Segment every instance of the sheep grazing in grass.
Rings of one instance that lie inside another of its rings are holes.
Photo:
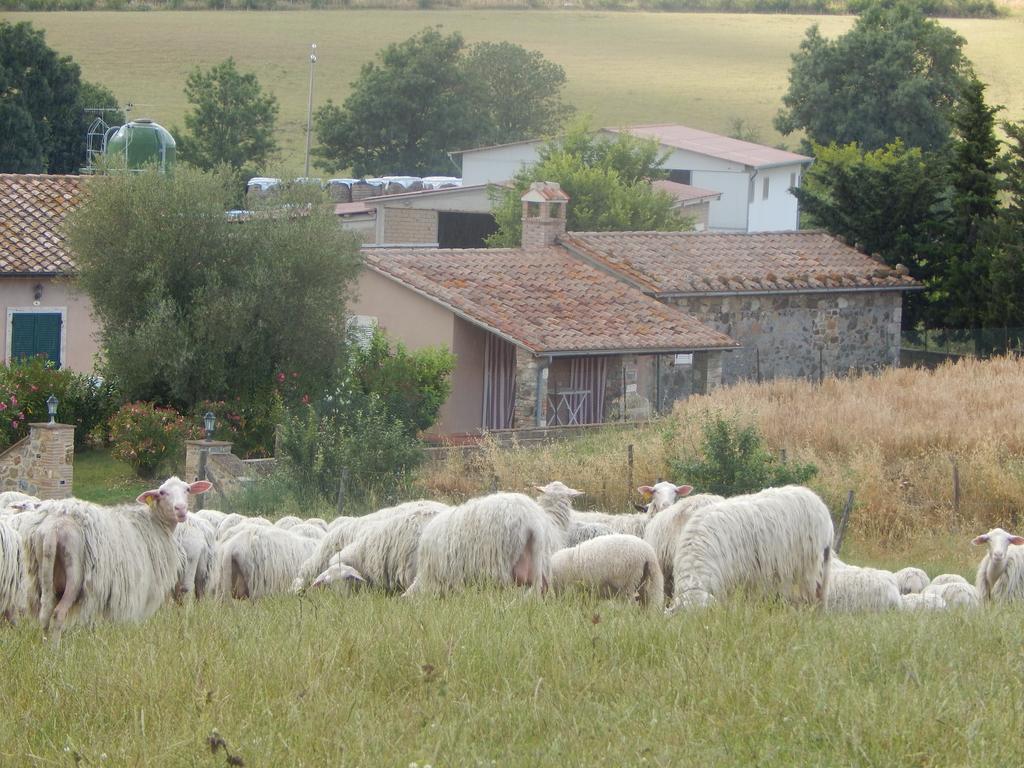
[[[640,486],[637,490],[646,498],[650,499],[644,511],[636,513],[614,514],[599,512],[581,512],[575,514],[575,519],[580,522],[589,523],[599,523],[605,525],[615,532],[633,535],[643,538],[647,527],[653,515],[670,506],[679,498],[692,492],[692,487],[685,485],[676,486],[673,482],[661,481],[652,486]]]
[[[679,536],[688,521],[696,510],[725,500],[724,497],[712,494],[699,494],[680,498],[669,506],[654,514],[647,526],[643,537],[656,551],[663,576],[663,581],[666,599],[672,596],[674,584],[674,564]]]
[[[901,595],[901,602],[900,606],[901,610],[910,611],[947,610],[947,605],[944,599],[940,596],[936,594],[924,593],[908,593]]]
[[[660,611],[664,605],[664,589],[658,559],[653,546],[637,537],[624,534],[611,534],[586,541],[577,546],[560,550],[553,555],[551,561],[551,589],[558,595],[576,587],[592,591],[602,598],[616,598],[638,602],[643,606]]]
[[[673,603],[670,612],[686,607],[700,607],[724,598],[737,589],[748,588],[759,593],[802,603],[823,604],[827,595],[833,528],[828,508],[814,492],[801,486],[785,486],[733,498],[698,509],[684,528],[679,540],[674,565],[675,583]]]
[[[611,535],[615,533],[610,527],[601,523],[591,522],[580,522],[574,518],[566,535],[564,544],[566,548],[572,547],[589,540],[602,536]]]
[[[979,597],[984,601],[1018,601],[1024,599],[1024,544],[1024,538],[1007,532],[1000,528],[995,528],[984,534],[978,536],[972,541],[976,545],[987,545],[987,552],[977,569],[975,585]]]
[[[981,602],[978,592],[975,587],[964,580],[956,581],[948,581],[937,585],[934,581],[921,594],[938,596],[951,608],[971,608],[979,606]]]
[[[172,536],[178,524],[187,521],[189,496],[207,492],[212,485],[206,481],[187,483],[173,476],[158,487],[138,495],[135,505],[104,507],[77,499],[45,502],[32,514],[38,519],[26,539],[28,604],[56,643],[69,621],[88,625],[100,619],[122,622],[147,619],[166,601],[176,583],[181,553]]]
[[[339,562],[334,562],[322,573],[316,577],[310,585],[310,589],[328,589],[346,594],[350,593],[366,585],[366,581],[354,568]]]
[[[0,618],[12,622],[24,609],[24,569],[21,536],[15,528],[7,524],[4,519],[0,519]]]
[[[175,528],[173,538],[183,554],[174,591],[174,598],[179,601],[186,595],[192,594],[196,600],[201,599],[208,590],[213,563],[216,535],[214,526],[205,519],[190,514],[187,519]]]
[[[411,586],[416,577],[418,548],[423,530],[440,511],[447,508],[442,505],[430,504],[411,507],[402,513],[379,520],[364,528],[357,538],[332,558],[330,563],[349,566],[356,571],[367,585],[389,592],[403,592]]]
[[[514,493],[498,493],[472,499],[458,506],[438,513],[423,530],[417,555],[417,577],[405,594],[424,592],[438,594],[452,593],[471,585],[491,585],[504,586],[529,585],[540,595],[550,581],[550,557],[562,544],[564,533],[540,505],[525,495]]]
[[[417,510],[432,510],[436,512],[448,509],[448,505],[429,500],[417,500],[385,508],[361,517],[338,517],[328,527],[326,535],[320,540],[316,549],[299,570],[292,591],[299,592],[307,587],[316,577],[327,569],[333,556],[337,554],[356,539],[366,529],[381,520],[401,516]]]
[[[290,531],[270,525],[240,525],[218,546],[212,579],[215,596],[220,599],[258,599],[288,591],[302,564],[312,553],[319,544],[316,540],[294,534]]]
[[[883,570],[849,565],[832,556],[826,605],[828,612],[879,612],[901,608],[902,602],[897,579],[893,573]]]
[[[901,595],[920,593],[930,584],[929,576],[922,569],[914,567],[906,567],[895,572],[895,576],[900,590]]]

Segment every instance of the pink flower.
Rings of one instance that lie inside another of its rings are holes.
[[[282,372],[278,373],[277,378],[278,382],[284,382],[286,378],[285,372]]]
[[[24,412],[20,412],[22,413],[19,413],[18,418],[21,420],[25,420],[26,417],[25,416]]]
[[[20,426],[19,425],[18,421],[12,419],[11,424],[12,428],[16,429]]]
[[[301,398],[301,402],[304,404],[309,404],[310,400],[308,394],[304,394]]]
[[[6,410],[8,405],[4,402],[0,401],[0,411]]]
[[[12,406],[16,406],[18,403],[16,396],[11,395],[10,402]]]
[[[299,375],[298,372],[293,371],[291,375],[292,375],[292,378],[298,378]]]
[[[30,385],[30,389],[33,393],[34,392],[38,391],[38,387],[35,385]]]

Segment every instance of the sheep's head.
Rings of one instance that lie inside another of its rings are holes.
[[[1024,545],[1024,537],[1011,534],[1000,528],[994,528],[987,533],[980,535],[974,539],[972,543],[976,545],[987,544],[990,558],[993,562],[1001,562],[1005,560],[1009,545]]]
[[[636,490],[643,495],[645,501],[649,499],[647,510],[652,513],[656,513],[672,505],[677,499],[685,496],[692,492],[692,486],[686,485],[677,486],[673,483],[668,481],[661,481],[652,486],[641,486]]]
[[[542,494],[552,496],[562,496],[570,498],[583,495],[583,491],[577,490],[569,487],[559,481],[554,481],[544,486],[534,486],[535,489]]]
[[[187,519],[189,495],[196,495],[207,492],[213,485],[208,481],[197,481],[190,484],[173,475],[165,481],[156,489],[145,491],[137,497],[137,502],[148,505],[166,524],[184,523]]]
[[[332,564],[311,583],[310,588],[315,589],[324,589],[328,588],[346,593],[353,591],[358,588],[365,585],[365,580],[358,571],[347,565],[337,562]]]

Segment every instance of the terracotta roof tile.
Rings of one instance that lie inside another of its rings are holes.
[[[862,288],[867,289],[912,289],[920,286],[916,281],[821,231],[737,234],[677,232],[628,232],[570,233],[559,239],[569,248],[600,266],[621,272],[647,291],[657,294],[782,291]]]
[[[564,249],[556,247],[526,251],[515,249],[364,249],[366,266],[448,307],[537,354],[608,351],[680,351],[739,346],[733,339],[700,323],[694,318],[649,297],[629,285],[569,255]]]
[[[681,202],[685,203],[702,200],[706,198],[720,199],[722,193],[707,189],[668,180],[656,180],[650,185],[657,190],[667,192]]]
[[[80,203],[83,180],[80,176],[0,174],[0,274],[45,273],[71,273],[75,267],[73,260],[65,248],[60,226],[68,213]]]

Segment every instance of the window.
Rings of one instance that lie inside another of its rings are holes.
[[[692,183],[692,171],[688,170],[670,170],[668,176],[668,180],[674,182],[682,184],[691,185]]]
[[[60,366],[61,362],[61,333],[63,322],[62,314],[58,312],[10,312],[10,346],[9,359],[13,361],[38,356],[42,356]]]
[[[348,325],[349,330],[354,342],[360,349],[365,350],[369,349],[373,334],[378,325],[376,317],[360,315],[354,315],[349,318]]]
[[[763,180],[763,186],[762,199],[767,201],[769,194],[770,178],[766,176]]]

